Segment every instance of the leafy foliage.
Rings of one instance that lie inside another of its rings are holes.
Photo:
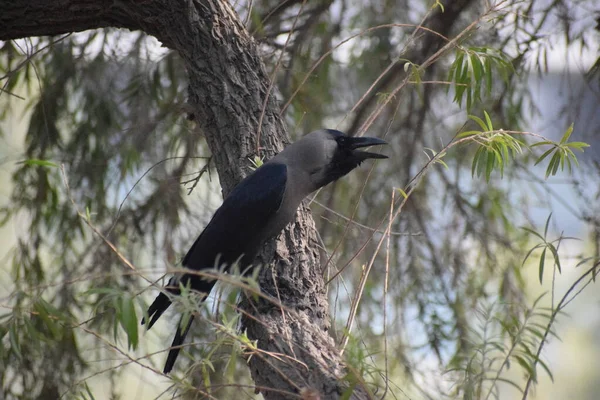
[[[454,100],[458,105],[462,104],[463,97],[466,95],[466,105],[467,111],[471,110],[473,105],[482,101],[482,92],[484,91],[487,96],[491,95],[493,83],[496,81],[495,77],[498,73],[504,82],[508,82],[509,74],[514,73],[514,69],[511,63],[507,60],[507,56],[500,51],[487,47],[475,47],[467,48],[459,47],[456,52],[456,56],[448,72],[448,81],[453,82],[454,94]]]
[[[573,125],[572,123],[558,143],[550,140],[546,140],[533,144],[532,147],[538,146],[549,145],[552,147],[539,157],[535,164],[539,164],[546,158],[552,154],[546,173],[546,178],[557,173],[559,165],[562,171],[565,169],[565,161],[570,173],[572,170],[572,162],[579,166],[577,159],[573,151],[573,149],[583,152],[584,148],[589,147],[589,144],[582,142],[567,142],[573,131]]]
[[[544,295],[536,299],[531,307],[514,313],[510,312],[511,317],[507,318],[506,308],[512,305],[493,304],[478,311],[479,326],[472,327],[467,341],[470,345],[467,350],[458,354],[451,363],[453,367],[447,372],[455,374],[459,377],[455,390],[456,395],[468,399],[480,399],[499,398],[499,385],[505,383],[523,393],[523,389],[506,374],[512,366],[516,366],[529,376],[536,377],[536,363],[543,367],[546,372],[552,379],[552,375],[546,363],[536,356],[537,349],[543,339],[543,333],[551,321],[551,317],[548,309],[539,305]]]

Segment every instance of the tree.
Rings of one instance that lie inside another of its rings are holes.
[[[430,8],[428,3],[410,27],[392,26],[390,16],[410,8],[392,3],[364,4],[359,18],[329,1],[249,4],[244,25],[231,5],[222,1],[116,3],[75,0],[64,2],[3,2],[0,30],[0,40],[50,35],[68,35],[36,41],[23,58],[15,42],[6,42],[2,50],[7,73],[5,93],[36,75],[41,84],[39,100],[33,102],[26,161],[15,175],[14,206],[4,209],[8,216],[23,208],[32,212],[31,237],[20,242],[14,259],[16,286],[10,298],[15,302],[10,321],[0,333],[11,345],[5,356],[22,376],[21,385],[51,398],[64,391],[85,368],[79,353],[66,351],[78,343],[71,325],[84,323],[83,306],[95,306],[96,318],[79,328],[90,336],[122,326],[132,347],[137,347],[137,327],[133,327],[135,276],[149,280],[137,264],[164,253],[170,265],[176,265],[176,252],[185,250],[175,229],[192,213],[176,180],[195,168],[193,186],[214,166],[225,194],[251,169],[248,160],[272,156],[289,140],[286,125],[312,129],[352,108],[348,131],[358,135],[368,129],[388,135],[400,162],[378,167],[378,173],[336,185],[321,197],[325,218],[340,218],[345,227],[325,223],[319,241],[307,206],[303,208],[293,226],[264,250],[260,289],[269,300],[241,303],[242,333],[219,319],[213,326],[230,345],[243,347],[257,389],[267,398],[280,398],[290,393],[336,398],[351,391],[354,398],[373,397],[377,387],[389,392],[388,363],[364,351],[379,340],[376,330],[363,324],[371,318],[389,318],[400,332],[409,312],[418,316],[426,345],[444,364],[459,365],[471,349],[468,316],[482,300],[490,299],[485,282],[495,279],[504,304],[525,304],[520,269],[527,245],[526,233],[517,229],[507,188],[487,185],[459,191],[463,176],[432,167],[449,164],[459,170],[470,167],[463,158],[440,150],[439,136],[425,134],[448,116],[435,108],[448,97],[437,78],[450,75],[455,101],[483,118],[474,119],[480,132],[462,137],[463,143],[478,143],[472,166],[476,175],[490,180],[495,168],[510,173],[504,163],[525,144],[516,140],[523,118],[522,95],[511,78],[502,83],[491,76],[524,69],[523,60],[539,41],[514,38],[524,48],[511,57],[484,45],[508,25],[534,36],[537,28],[504,2],[483,10],[468,0]],[[80,40],[70,32],[110,27],[145,32],[170,50],[155,67],[143,61],[148,38],[111,30],[96,32]],[[359,30],[353,50],[346,55],[352,67],[329,57],[348,19]],[[115,204],[108,196],[122,197],[124,187],[135,189],[131,179],[151,166],[154,176],[145,193],[131,196],[135,204]],[[213,393],[218,374],[209,374],[213,359],[197,357],[196,394]],[[436,220],[434,193],[438,188],[458,212],[452,224],[434,227],[429,221]],[[355,281],[356,295],[342,292],[342,280],[332,278],[360,252],[373,254],[364,260],[365,268],[350,267],[344,275]],[[547,142],[551,175],[570,159],[564,143]],[[39,377],[39,354],[68,354],[62,366]],[[413,376],[421,373],[399,339],[390,342],[404,361],[394,365]],[[40,252],[58,242],[65,253],[52,275]],[[88,300],[82,301],[71,279],[82,275],[79,265],[102,282],[88,280]],[[394,231],[391,263],[376,251]],[[512,136],[495,130],[483,109],[494,110],[492,117],[513,130]],[[520,308],[502,307],[502,323],[525,314]],[[21,331],[52,339],[51,345],[32,345]],[[333,210],[372,223],[364,229],[348,223]],[[454,146],[452,139],[462,121],[455,119],[441,136]],[[394,220],[388,224],[389,195],[376,190],[383,187],[394,193]],[[522,15],[555,12],[552,6],[531,5]],[[422,173],[412,179],[423,149],[430,157]],[[338,309],[350,313],[345,331],[336,326]],[[531,377],[538,358],[519,355]],[[326,292],[345,299],[334,305],[333,327]],[[276,101],[278,86],[289,117],[287,125]],[[46,160],[64,162],[68,191],[58,170]],[[204,136],[211,159],[195,158]],[[352,107],[355,98],[344,79],[366,95]],[[492,17],[499,21],[480,35],[474,31]],[[201,222],[192,219],[186,239],[197,234]],[[372,268],[373,264],[399,266],[401,274],[389,274],[389,268]],[[400,50],[397,28],[403,28],[407,50]],[[119,39],[135,37],[128,50],[119,49]],[[187,76],[187,99],[182,94],[182,70]],[[354,320],[361,322],[361,334],[351,334]],[[464,393],[478,386],[465,378]],[[466,237],[475,244],[472,249],[457,240]],[[91,238],[86,222],[104,242]],[[394,285],[391,307],[384,299]],[[364,181],[362,195],[351,188]],[[38,51],[43,52],[38,67],[33,62]],[[17,396],[16,387],[7,385],[7,393]],[[94,41],[101,43],[102,51],[93,52]],[[221,369],[235,365],[233,356]],[[152,255],[143,254],[146,245],[153,249]],[[119,51],[132,55],[132,59],[118,56]],[[106,57],[106,48],[112,47],[113,57]],[[385,374],[372,366],[384,364]],[[379,312],[381,301],[389,314]],[[336,249],[332,255],[318,248]],[[63,282],[53,290],[54,278]],[[369,209],[385,210],[371,216]],[[137,261],[125,267],[127,257]],[[475,254],[476,264],[465,261]],[[351,238],[338,244],[340,235]],[[96,340],[111,345],[102,335]],[[267,74],[263,61],[273,69]],[[122,268],[135,267],[128,275]],[[185,113],[192,122],[182,122]]]

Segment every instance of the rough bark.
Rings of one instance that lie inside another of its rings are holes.
[[[218,0],[141,0],[137,1],[65,0],[0,0],[0,40],[60,34],[104,27],[113,27],[144,31],[179,53],[185,63],[189,78],[189,101],[195,119],[206,138],[213,155],[224,193],[228,193],[238,181],[249,172],[247,160],[255,155],[259,119],[268,89],[269,78],[259,57],[256,45],[228,3]],[[328,307],[317,249],[314,222],[307,207],[302,206],[295,221],[277,240],[267,245],[262,257],[272,268],[263,268],[261,283],[262,290],[281,300],[287,311],[267,302],[255,304],[244,302],[243,308],[258,318],[243,318],[250,338],[257,340],[263,355],[252,357],[249,365],[257,387],[277,389],[262,391],[266,399],[293,398],[317,394],[320,399],[338,398],[345,389],[343,363],[328,332],[329,324]],[[262,122],[260,144],[264,151],[261,155],[271,156],[283,148],[287,133],[276,102],[270,96]],[[365,392],[357,388],[352,398],[366,398]],[[273,358],[268,353],[285,354]],[[286,391],[297,395],[284,395]]]

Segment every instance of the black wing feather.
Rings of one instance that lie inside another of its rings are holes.
[[[216,256],[220,254],[220,261],[226,264],[234,263],[241,255],[245,254],[245,265],[250,263],[266,239],[261,231],[278,210],[284,197],[287,180],[287,167],[283,164],[270,164],[266,163],[246,178],[235,187],[214,215],[209,223],[185,256],[182,263],[188,268],[197,269],[214,268]]]

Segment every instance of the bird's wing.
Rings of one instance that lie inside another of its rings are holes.
[[[233,263],[243,252],[251,259],[259,250],[266,237],[261,237],[270,220],[280,208],[285,192],[287,180],[287,168],[284,164],[274,163],[266,163],[238,184],[226,198],[202,233],[197,239],[184,258],[182,264],[189,268],[195,269],[214,268],[214,255],[220,254],[224,263]]]

